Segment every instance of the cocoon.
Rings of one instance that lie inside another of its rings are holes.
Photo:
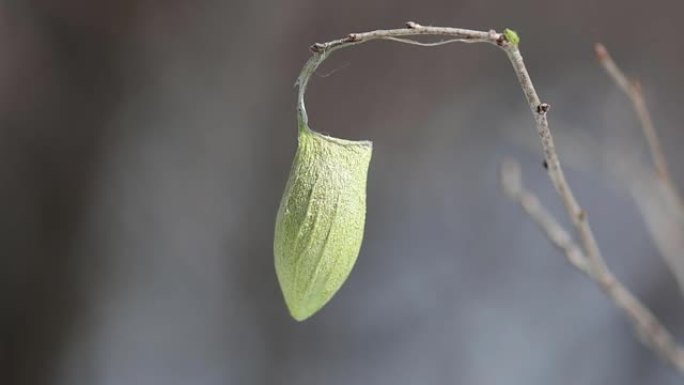
[[[368,141],[352,141],[326,136],[311,130],[305,124],[299,131],[297,150],[276,219],[274,242],[275,270],[289,311],[294,319],[301,321],[311,316],[324,306],[335,294],[350,274],[359,253],[363,237],[365,223],[367,174],[372,152],[372,143]]]

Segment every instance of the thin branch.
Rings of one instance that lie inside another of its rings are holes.
[[[601,288],[632,322],[637,333],[641,338],[643,342],[680,371],[684,372],[684,351],[675,341],[672,336],[660,322],[623,284],[619,282],[606,266],[590,268],[586,265],[588,261],[582,251],[572,240],[569,234],[558,222],[540,203],[537,197],[522,185],[520,167],[518,163],[509,160],[504,162],[501,169],[501,183],[504,190],[511,199],[517,202],[547,236],[556,247],[563,251],[568,261],[576,268],[597,283]]]
[[[684,206],[682,199],[671,176],[666,158],[650,113],[647,107],[643,93],[643,89],[638,81],[628,79],[624,72],[619,68],[610,55],[605,47],[598,42],[595,46],[595,51],[598,59],[603,68],[620,89],[628,96],[632,103],[639,120],[641,124],[642,130],[647,141],[652,160],[657,174],[664,183],[676,196],[680,207]]]
[[[547,104],[542,103],[535,89],[525,65],[521,54],[517,46],[507,45],[504,49],[513,67],[536,122],[537,132],[540,138],[547,167],[550,178],[556,189],[576,230],[579,234],[584,251],[591,263],[592,268],[600,268],[606,266],[590,226],[587,213],[578,203],[566,179],[557,154],[547,118],[547,113],[551,107]]]
[[[318,67],[336,50],[368,42],[374,40],[390,40],[413,45],[439,45],[454,42],[479,43],[488,43],[496,45],[505,45],[506,41],[504,36],[494,31],[487,32],[445,27],[422,26],[412,22],[407,22],[405,28],[400,29],[382,30],[349,34],[347,37],[323,43],[316,43],[311,46],[312,56],[303,67],[297,80],[298,91],[297,108],[300,130],[309,124],[304,99],[309,80]],[[422,43],[407,38],[418,36],[449,37],[449,41],[442,41],[434,43]]]
[[[568,261],[576,268],[586,274],[590,274],[590,270],[587,259],[582,251],[575,243],[569,234],[541,204],[536,196],[526,190],[522,184],[520,165],[516,162],[512,160],[507,160],[502,163],[500,174],[500,181],[504,190],[509,197],[520,204],[524,210],[545,233],[551,242],[564,253]]]
[[[540,100],[531,80],[516,42],[509,41],[506,35],[492,30],[487,32],[453,28],[424,26],[409,21],[406,28],[375,31],[351,34],[344,38],[324,43],[317,43],[311,46],[313,54],[304,66],[297,80],[299,88],[297,104],[298,118],[300,130],[309,125],[304,98],[309,79],[324,60],[333,52],[338,49],[375,40],[392,40],[415,45],[417,41],[406,39],[417,36],[446,36],[451,40],[469,43],[486,43],[498,46],[505,52],[511,63],[535,120],[550,178],[580,238],[582,249],[573,244],[570,237],[550,216],[537,215],[536,219],[542,219],[541,223],[554,230],[551,234],[547,233],[552,241],[564,250],[574,266],[594,278],[609,295],[635,322],[648,344],[662,355],[684,374],[684,355],[679,347],[675,344],[670,335],[647,309],[632,296],[610,273],[603,259],[588,221],[588,217],[577,201],[566,179],[560,163],[549,127],[547,116],[550,106]],[[536,199],[525,198],[523,206],[535,213],[543,212]]]

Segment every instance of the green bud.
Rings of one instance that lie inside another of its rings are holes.
[[[508,42],[516,46],[519,44],[520,40],[519,36],[516,31],[506,28],[503,32],[504,36]]]
[[[306,319],[322,308],[333,296],[348,277],[354,265],[361,247],[365,223],[367,174],[372,152],[372,143],[368,141],[353,141],[334,138],[315,132],[304,126],[299,130],[298,147],[276,220],[274,243],[275,267],[280,286],[291,316],[299,321]]]

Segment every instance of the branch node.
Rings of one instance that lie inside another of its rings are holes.
[[[347,36],[346,41],[349,42],[356,42],[360,40],[358,36],[359,35],[355,33],[351,33]]]
[[[412,29],[416,29],[420,27],[420,25],[412,21],[409,21],[405,24],[407,28]]]
[[[314,44],[310,46],[310,50],[315,53],[317,53],[319,54],[324,52],[326,47],[326,45],[321,43],[314,43]]]
[[[489,30],[490,34],[495,34],[497,35],[496,39],[496,43],[497,45],[502,47],[507,40],[506,39],[504,35],[505,34],[500,34],[493,30]]]
[[[583,222],[587,220],[587,214],[586,210],[582,209],[580,209],[577,213],[577,219],[581,222]]]
[[[546,103],[542,103],[537,106],[537,113],[541,114],[545,114],[549,111],[551,107],[550,104]]]

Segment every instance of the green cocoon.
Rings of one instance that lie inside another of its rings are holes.
[[[368,141],[353,141],[339,139],[323,135],[304,126],[299,129],[298,147],[284,194],[282,198],[276,220],[274,243],[275,267],[280,286],[290,313],[295,320],[302,321],[320,310],[333,296],[348,277],[354,265],[361,247],[365,223],[367,174],[372,152],[372,143]]]

